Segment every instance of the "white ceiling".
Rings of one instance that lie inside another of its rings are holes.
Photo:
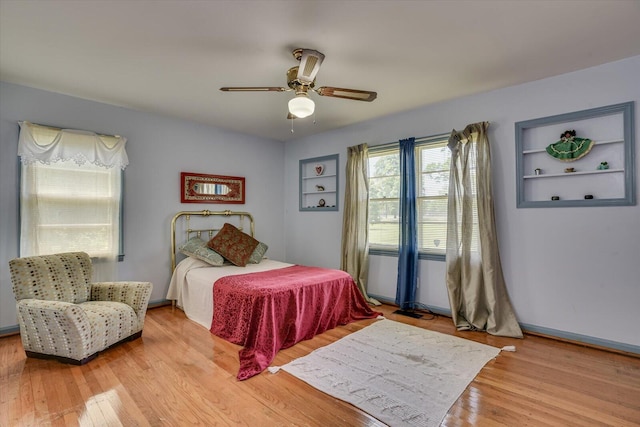
[[[0,0],[0,80],[144,111],[183,118],[221,128],[286,141],[440,101],[531,81],[633,56],[640,55],[640,0],[470,0],[466,1],[264,0],[60,1]],[[297,64],[290,52],[297,47],[316,49],[327,55],[316,80],[316,86],[331,86],[378,91],[378,99],[370,103],[311,95],[316,102],[316,123],[310,118],[295,120],[293,135],[286,114],[291,92],[224,93],[218,90],[223,86],[286,86],[286,70]]]

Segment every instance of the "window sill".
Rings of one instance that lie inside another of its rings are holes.
[[[93,263],[94,262],[98,262],[101,260],[107,259],[105,258],[107,257],[96,256],[92,256],[90,257]],[[123,262],[124,260],[124,254],[121,254],[117,255],[117,262]]]
[[[370,248],[369,251],[369,255],[384,256],[394,257],[398,257],[398,250]],[[423,252],[419,252],[418,258],[423,260],[442,261],[446,261],[446,258],[444,254],[439,254]]]

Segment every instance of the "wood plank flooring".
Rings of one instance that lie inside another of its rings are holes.
[[[346,403],[325,395],[283,371],[273,374],[265,372],[242,383],[236,380],[239,347],[210,334],[207,330],[187,319],[182,311],[166,306],[148,310],[143,337],[102,353],[94,360],[83,366],[66,365],[53,361],[26,358],[18,335],[0,338],[0,426],[237,426],[382,426],[377,420]],[[382,306],[381,310],[390,319],[496,346],[515,345],[517,352],[503,352],[485,367],[453,406],[443,421],[442,426],[640,426],[640,358],[527,335],[523,340],[495,337],[479,332],[457,332],[448,317],[414,319],[392,314],[396,307]],[[281,365],[341,338],[376,321],[366,320],[337,328],[280,352],[273,365]]]

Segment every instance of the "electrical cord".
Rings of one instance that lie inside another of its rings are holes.
[[[412,301],[405,303],[410,307],[407,311],[417,311],[417,312],[429,315],[431,316],[426,318],[422,316],[421,320],[431,320],[435,319],[438,315],[439,314],[435,313],[429,309],[427,305],[424,304],[417,301]]]

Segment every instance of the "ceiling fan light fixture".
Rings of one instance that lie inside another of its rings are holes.
[[[299,118],[304,118],[309,116],[314,113],[315,106],[314,101],[310,99],[306,93],[299,93],[292,99],[288,103],[288,108],[290,113],[295,116]]]

